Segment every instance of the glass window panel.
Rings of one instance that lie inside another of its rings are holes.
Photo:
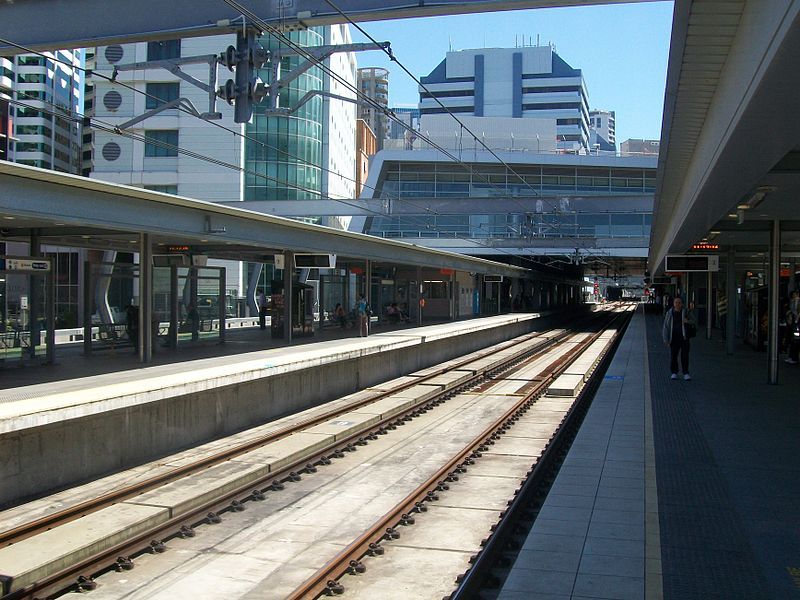
[[[178,155],[177,149],[179,137],[178,130],[145,130],[145,157],[173,157]]]
[[[165,83],[146,83],[146,109],[154,109],[165,103],[178,99],[180,95],[180,82],[169,82]]]

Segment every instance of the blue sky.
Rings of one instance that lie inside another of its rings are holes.
[[[575,68],[582,69],[589,95],[590,108],[616,110],[618,143],[630,138],[660,138],[660,133],[672,16],[672,1],[549,9],[543,9],[365,23],[361,26],[379,41],[390,41],[395,55],[417,77],[428,74],[443,58],[451,45],[453,50],[487,47],[513,47],[525,37],[525,44],[539,35],[540,44],[553,43],[559,55]],[[358,55],[359,67],[378,66],[390,69],[390,102],[392,106],[417,104],[418,96],[416,84],[381,52],[363,52]],[[367,41],[357,30],[352,29],[354,41]]]

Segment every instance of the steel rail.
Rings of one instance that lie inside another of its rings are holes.
[[[552,362],[539,377],[540,381],[523,397],[488,426],[451,459],[415,490],[374,523],[371,527],[351,543],[302,584],[289,596],[287,600],[304,600],[316,598],[324,594],[328,595],[342,593],[341,587],[336,580],[345,574],[360,572],[363,568],[359,560],[366,555],[375,553],[381,540],[399,537],[396,527],[413,523],[412,514],[425,511],[424,502],[436,499],[436,492],[443,489],[448,478],[453,478],[458,471],[465,471],[469,463],[497,439],[518,419],[520,413],[526,411],[537,399],[554,377],[564,371],[569,364],[600,336],[604,329],[603,328]],[[604,328],[620,317],[619,312]],[[559,429],[563,426],[566,417],[562,419]]]
[[[565,330],[556,337],[546,339],[543,343],[505,361],[490,371],[474,375],[454,388],[442,391],[435,396],[396,415],[383,419],[366,430],[354,433],[310,455],[302,457],[276,472],[226,493],[185,514],[170,519],[157,527],[121,542],[114,546],[19,590],[0,596],[0,600],[19,600],[25,598],[55,597],[47,594],[61,593],[66,588],[75,587],[76,578],[81,589],[91,589],[91,580],[83,574],[96,574],[128,562],[128,558],[159,547],[161,543],[157,538],[165,533],[168,540],[203,523],[215,523],[218,514],[233,510],[241,510],[244,501],[261,500],[264,492],[286,481],[293,481],[300,477],[295,470],[308,472],[311,468],[329,462],[328,456],[337,446],[342,450],[334,451],[333,455],[354,449],[354,441],[360,442],[369,435],[384,433],[387,424],[403,424],[409,414],[422,411],[439,403],[459,390],[475,385],[490,375],[504,368],[511,368],[522,361],[545,354],[561,343],[574,332]],[[493,352],[489,350],[477,356],[473,352],[470,358],[442,368],[427,376],[365,401],[360,401],[327,413],[327,419],[377,401],[381,398],[489,355]],[[607,313],[595,313],[589,317],[590,324],[607,315]],[[271,484],[262,490],[257,487],[270,480]],[[259,444],[242,444],[258,447],[274,440],[269,440]],[[141,490],[129,495],[134,496],[147,490]],[[242,502],[231,500],[243,496]],[[320,417],[306,421],[319,421]],[[313,466],[309,461],[316,461]],[[118,557],[116,564],[113,557]]]
[[[630,315],[624,315],[624,321],[611,343],[604,351],[593,371],[592,376],[581,390],[576,400],[570,408],[561,427],[557,430],[533,468],[502,513],[500,519],[478,553],[471,558],[469,569],[457,579],[458,586],[454,592],[448,596],[446,600],[468,600],[478,597],[483,584],[514,532],[515,526],[525,508],[532,500],[548,476],[547,471],[558,462],[559,455],[569,444],[568,435],[576,432],[600,383],[599,377],[605,373],[630,321]]]
[[[182,478],[255,450],[265,445],[289,436],[299,431],[325,422],[340,415],[365,406],[436,377],[450,370],[455,370],[464,365],[492,354],[491,349],[484,351],[453,365],[441,368],[428,375],[403,384],[369,398],[357,401],[290,424],[246,442],[212,454],[206,457],[130,485],[119,488],[51,514],[0,532],[0,546],[7,546],[42,532],[82,517],[160,486]],[[549,345],[559,337],[544,343]]]

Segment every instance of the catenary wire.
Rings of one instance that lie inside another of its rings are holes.
[[[470,172],[472,176],[483,176],[469,165],[419,132],[415,130],[398,118],[393,112],[382,106],[328,68],[326,65],[308,53],[307,49],[290,39],[276,28],[242,5],[236,0],[223,0],[226,4],[239,11],[255,25],[263,30],[268,32],[293,49],[345,86],[353,91],[367,103],[377,110],[392,119],[405,129],[412,132],[418,137]],[[539,191],[534,188],[518,174],[497,155],[481,142],[492,155],[536,194],[540,195]],[[570,235],[565,235],[565,239],[570,239],[585,250],[588,250],[585,241]],[[410,75],[414,81],[419,82],[386,48],[382,49]],[[485,182],[505,195],[506,191],[494,184],[488,178],[483,177]],[[451,113],[449,114],[478,141],[476,136],[459,120]],[[374,44],[379,44],[375,39],[356,25]],[[512,196],[508,196],[513,200],[527,213],[527,209]],[[340,12],[346,20],[351,20],[345,14]],[[548,201],[555,210],[555,205]]]
[[[221,166],[234,169],[296,189],[321,196],[321,192],[303,187],[262,174],[182,148],[142,137],[130,132],[124,132],[111,123],[104,123],[105,127],[97,127],[98,129],[135,140],[170,149],[199,160],[205,160]],[[417,227],[436,231],[441,235],[466,242],[480,247],[489,248],[495,251],[530,262],[538,266],[544,266],[541,262],[533,260],[527,256],[515,254],[499,248],[494,248],[475,239],[463,237],[451,232],[445,232],[427,222],[417,222],[413,218],[397,216],[360,207],[341,199],[330,197],[328,199],[369,212],[376,216],[397,218],[398,222],[404,221]],[[162,103],[162,99],[93,70],[83,68],[53,56],[37,52],[8,40],[1,40],[26,52],[32,53],[53,61],[62,63],[85,72],[95,74],[99,77]],[[212,124],[231,133],[251,140],[265,147],[274,149],[287,155],[293,156],[286,152],[216,123]],[[423,207],[409,200],[398,196],[395,200],[420,208],[425,212],[439,216],[444,216],[428,207]],[[309,58],[324,68],[328,68],[309,55]],[[340,177],[346,177],[327,169],[308,163],[331,172]],[[103,123],[93,116],[92,120],[96,123]],[[281,34],[284,39],[290,43],[293,42]],[[184,110],[182,111],[196,117],[193,113]],[[342,84],[349,85],[349,82],[342,80]],[[339,76],[329,71],[330,76]],[[352,91],[359,92],[351,86]],[[374,190],[373,186],[365,186]],[[35,100],[41,101],[41,99],[33,98]]]
[[[25,51],[53,61],[61,63],[96,76],[109,82],[145,96],[158,102],[163,102],[162,99],[118,80],[114,77],[110,77],[96,71],[84,68],[73,64],[67,61],[25,47],[12,41],[0,38],[1,41]],[[315,167],[325,171],[333,173],[338,176],[349,180],[349,178],[324,167],[310,163],[292,155],[286,151],[269,145],[256,139],[219,124],[203,119],[199,119],[231,133],[249,140],[262,146],[263,147],[272,149],[282,153],[301,162]],[[426,222],[416,223],[405,217],[405,221],[430,230],[434,230],[448,237],[459,239],[487,247],[485,244],[481,244],[472,238],[464,238],[455,234],[442,231]],[[402,202],[421,210],[425,213],[437,216],[445,216],[429,207],[421,206],[407,198],[403,198],[398,194],[396,198],[388,198],[390,199]],[[266,179],[280,184],[281,185],[323,197],[322,193],[312,189],[306,188],[268,176],[262,176]],[[328,199],[353,207],[357,207],[356,206],[341,199],[328,196]],[[311,56],[306,53],[307,59],[312,61],[319,66],[327,70],[327,66],[321,63]],[[278,32],[281,38],[290,44],[294,45],[299,49],[305,50],[302,46],[298,46],[291,40]],[[350,85],[349,82],[343,80],[336,74],[328,70],[328,73],[333,77],[337,77],[344,85]],[[375,211],[370,211],[379,216],[394,217],[400,220],[396,215],[392,215],[385,213],[379,213]],[[181,107],[177,107],[180,111],[195,117],[201,118],[196,115]],[[193,153],[192,156],[198,159],[203,156],[198,153]],[[542,264],[525,257],[520,257],[536,264]],[[244,169],[243,172],[249,173],[255,175],[261,175]],[[181,149],[181,153],[189,155],[189,151]],[[376,191],[374,186],[364,186]],[[397,117],[392,112],[391,116],[397,121]],[[359,93],[359,90],[351,87],[354,92]],[[379,105],[375,105],[380,109],[386,111]],[[372,102],[372,98],[364,97]],[[221,165],[226,163],[216,162]],[[517,201],[524,210],[526,209]],[[235,164],[233,168],[239,168]],[[107,126],[113,127],[112,123]],[[116,133],[118,128],[114,127]],[[98,121],[94,116],[93,120]],[[404,122],[399,123],[405,126]],[[448,154],[443,149],[440,150]],[[470,169],[473,175],[475,173]],[[421,136],[424,140],[426,137]]]

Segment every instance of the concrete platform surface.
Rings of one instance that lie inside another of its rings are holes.
[[[767,356],[737,342],[734,356],[725,355],[725,340],[696,338],[691,341],[690,362],[692,381],[669,380],[669,352],[661,341],[661,316],[644,314],[640,306],[631,323],[534,524],[497,597],[502,600],[623,599],[753,599],[800,598],[800,537],[789,531],[800,519],[800,456],[800,412],[797,408],[800,368],[781,364],[779,386],[766,385]]]

